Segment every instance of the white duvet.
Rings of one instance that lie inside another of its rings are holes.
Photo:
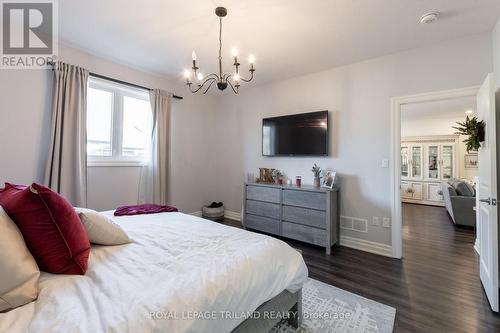
[[[119,223],[134,241],[130,244],[115,246],[92,246],[88,271],[85,276],[55,275],[42,272],[38,299],[34,302],[0,315],[0,332],[83,332],[87,333],[108,332],[164,332],[168,333],[185,332],[229,332],[245,319],[246,312],[255,310],[258,306],[286,289],[293,292],[299,289],[306,280],[308,272],[301,255],[282,241],[266,236],[227,226],[181,213],[164,213],[113,218],[115,222]]]

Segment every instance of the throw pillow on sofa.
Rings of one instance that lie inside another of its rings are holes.
[[[35,183],[28,187],[12,185],[7,183],[4,189],[0,191],[0,204],[16,224],[24,237],[27,246],[31,252],[41,270],[56,274],[85,274],[87,269],[90,250],[90,243],[84,228],[78,216],[70,203],[57,193],[46,187]]]
[[[0,312],[6,311],[28,303],[36,299],[38,295],[38,283],[40,272],[38,267],[33,257],[27,247],[20,231],[0,205],[0,308]]]
[[[472,197],[470,196],[475,196],[475,190],[473,186],[467,182],[462,181],[458,181],[453,184],[453,185],[458,195],[463,196]]]

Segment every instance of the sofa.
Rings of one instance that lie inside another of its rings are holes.
[[[476,195],[474,187],[466,181],[459,180],[455,178],[451,178],[446,182],[441,183],[442,190],[446,208],[452,220],[456,225],[474,227],[476,226],[476,213],[474,209],[476,202],[475,194]]]

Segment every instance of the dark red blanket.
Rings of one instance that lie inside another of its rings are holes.
[[[166,212],[176,212],[179,210],[176,208],[171,206],[152,204],[140,204],[142,205],[137,205],[123,206],[116,209],[114,213],[115,216],[135,215],[146,214],[152,214]]]

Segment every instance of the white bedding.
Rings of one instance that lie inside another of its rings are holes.
[[[282,241],[266,236],[227,226],[181,213],[155,214],[113,218],[115,222],[119,223],[133,240],[130,244],[115,246],[92,246],[88,271],[85,276],[55,275],[43,272],[40,281],[40,291],[37,301],[0,315],[0,332],[168,332],[229,332],[244,320],[244,312],[255,310],[259,305],[287,289],[293,292],[299,289],[306,280],[308,272],[301,255]],[[223,314],[231,319],[217,320],[209,318],[220,318]],[[208,319],[195,319],[201,315]]]

